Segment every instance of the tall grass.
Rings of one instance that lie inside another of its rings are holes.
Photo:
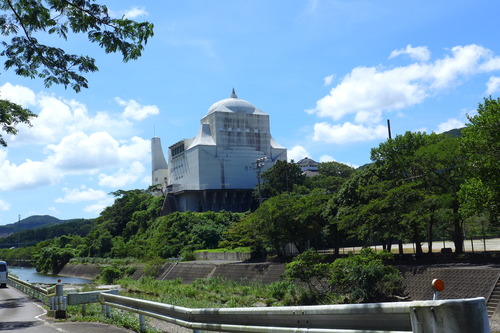
[[[161,281],[148,277],[144,277],[136,281],[129,278],[118,280],[119,284],[128,292],[131,297],[146,299],[179,306],[194,308],[244,307],[267,306],[298,305],[321,303],[325,300],[317,300],[306,287],[299,284],[279,282],[271,284],[266,284],[250,281],[239,282],[219,277],[198,279],[189,284],[184,284],[180,279]],[[329,297],[327,303],[332,302],[333,298]]]

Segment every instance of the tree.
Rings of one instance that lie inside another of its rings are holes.
[[[89,41],[97,44],[108,53],[120,52],[125,62],[139,58],[148,39],[153,36],[153,24],[146,22],[137,22],[124,18],[111,18],[106,6],[97,4],[94,0],[0,0],[0,28],[4,37],[1,43],[3,47],[0,56],[7,57],[4,65],[5,69],[14,69],[15,74],[26,77],[43,79],[46,88],[56,83],[71,88],[78,92],[83,88],[88,88],[88,81],[82,74],[99,70],[94,58],[84,55],[71,54],[59,47],[45,44],[39,41],[38,36],[54,35],[65,40],[72,34],[86,34]],[[23,123],[30,125],[30,118],[34,117],[33,113],[7,101],[1,101],[0,106],[0,123],[5,131],[10,134],[16,134],[15,124]],[[6,146],[5,141],[0,136],[0,144]],[[6,37],[12,37],[9,41]]]
[[[478,105],[477,115],[467,117],[470,122],[463,130],[463,138],[461,142],[461,151],[465,154],[467,163],[467,179],[461,189],[461,202],[466,205],[471,214],[476,213],[489,212],[492,220],[498,219],[500,212],[500,102],[500,98],[494,99],[490,97],[484,99],[484,103]]]
[[[290,243],[294,245],[299,252],[303,252],[308,247],[308,242],[313,240],[319,236],[321,231],[326,224],[326,221],[322,214],[323,208],[329,197],[321,191],[319,192],[312,192],[306,195],[294,195],[282,194],[271,198],[266,201],[254,212],[245,218],[244,226],[249,229],[256,239],[262,239],[275,250],[278,254],[282,254],[286,245]]]
[[[15,135],[18,131],[16,127],[19,123],[23,123],[29,126],[31,126],[30,118],[36,117],[36,114],[32,113],[31,111],[11,102],[6,100],[0,100],[0,122],[2,129],[5,133]],[[0,133],[0,145],[6,148],[7,143]]]
[[[264,182],[262,185],[262,192],[270,196],[274,196],[283,193],[289,193],[293,190],[295,185],[301,185],[305,183],[305,178],[300,168],[296,163],[278,160],[271,168],[262,173],[262,179]]]

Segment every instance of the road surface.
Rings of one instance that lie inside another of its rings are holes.
[[[56,322],[46,316],[47,312],[39,301],[33,299],[16,289],[10,286],[7,288],[0,288],[0,332],[39,333],[83,333],[118,332],[123,333],[132,331],[110,325],[99,323],[83,323],[61,322]]]

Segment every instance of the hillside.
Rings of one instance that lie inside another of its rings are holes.
[[[21,247],[31,246],[43,241],[66,235],[78,236],[85,237],[90,231],[94,222],[92,219],[74,219],[72,220],[61,221],[61,223],[53,224],[46,224],[35,228],[14,233],[6,237],[0,237],[0,248]]]
[[[6,237],[16,232],[19,232],[34,229],[45,226],[53,225],[68,222],[67,220],[60,220],[52,216],[46,215],[34,215],[21,220],[15,223],[8,224],[6,225],[0,226],[0,237]]]

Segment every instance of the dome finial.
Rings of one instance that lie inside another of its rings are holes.
[[[232,90],[232,93],[230,97],[233,98],[238,98],[235,92],[234,87]]]

